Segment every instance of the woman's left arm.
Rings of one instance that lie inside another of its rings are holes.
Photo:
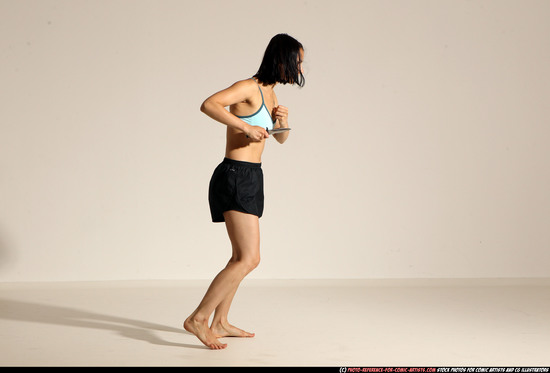
[[[277,122],[276,128],[289,128],[288,121],[288,108],[279,104],[275,95],[274,101],[275,99],[275,105],[273,111],[273,117]],[[278,142],[282,144],[287,140],[290,131],[287,131],[273,135]]]

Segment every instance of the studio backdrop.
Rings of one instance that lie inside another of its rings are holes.
[[[288,33],[305,45],[305,87],[276,86],[279,103],[289,108],[290,137],[283,146],[268,138],[263,158],[266,205],[261,221],[261,263],[250,279],[548,277],[550,257],[550,2],[545,0],[357,0],[257,1],[247,0],[0,0],[0,281],[79,281],[151,279],[211,279],[229,259],[231,248],[224,225],[211,223],[207,198],[208,183],[213,170],[224,156],[225,128],[199,111],[202,100],[239,80],[251,77],[257,70],[269,40],[277,33]]]

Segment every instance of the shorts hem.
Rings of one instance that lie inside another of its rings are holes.
[[[253,213],[245,210],[243,209],[235,208],[231,208],[226,210],[222,213],[221,217],[217,216],[218,217],[212,217],[212,222],[215,223],[220,223],[225,222],[225,218],[223,215],[223,213],[227,212],[228,211],[235,211],[240,212],[246,214],[257,216],[259,218],[263,217],[262,216],[262,214]]]

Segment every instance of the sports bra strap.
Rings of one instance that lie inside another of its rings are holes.
[[[259,84],[254,78],[250,78],[253,80],[257,83],[259,90],[261,94],[262,100],[262,105],[264,105],[265,104],[263,94]]]

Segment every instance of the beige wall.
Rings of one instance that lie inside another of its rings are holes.
[[[206,192],[212,170],[223,157],[225,128],[198,111],[206,96],[254,73],[269,39],[278,32],[288,32],[306,45],[306,87],[277,87],[279,102],[290,108],[291,138],[282,146],[270,139],[263,157],[266,188],[266,208],[262,223],[262,262],[252,278],[548,277],[550,249],[550,169],[549,165],[550,113],[550,1],[430,1],[424,0],[338,1],[328,0],[288,1],[0,0],[0,281],[40,281],[134,279],[209,279],[225,264],[230,252],[224,225],[210,223]]]

